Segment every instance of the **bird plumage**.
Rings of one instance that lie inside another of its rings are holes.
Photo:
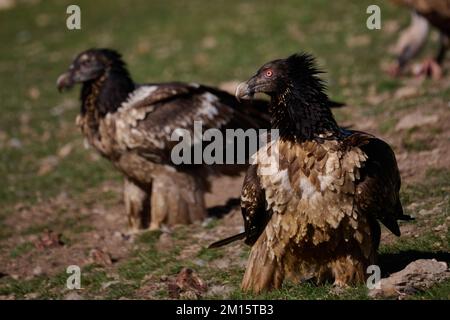
[[[115,51],[107,49],[92,49],[79,54],[67,72],[58,78],[58,88],[69,88],[78,82],[82,82],[81,99],[81,111],[77,119],[77,123],[89,144],[112,162],[125,176],[124,195],[126,208],[132,228],[159,228],[161,224],[188,223],[205,218],[206,213],[203,196],[209,187],[208,176],[218,174],[236,175],[246,167],[242,165],[236,166],[192,164],[175,165],[171,158],[171,149],[179,142],[170,140],[174,130],[184,130],[194,136],[194,121],[202,122],[203,130],[211,129],[248,128],[269,128],[269,119],[267,110],[268,102],[260,100],[239,103],[234,96],[214,88],[197,84],[177,83],[159,83],[139,85],[133,82],[120,55]]]
[[[399,198],[400,178],[394,153],[386,143],[369,134],[339,128],[328,107],[324,84],[321,80],[313,58],[305,53],[265,64],[237,93],[241,97],[250,96],[257,92],[265,92],[271,96],[272,128],[279,129],[279,136],[258,151],[247,173],[241,193],[241,205],[245,228],[245,240],[252,248],[242,284],[244,290],[260,291],[280,287],[285,277],[297,281],[312,279],[318,282],[330,280],[339,286],[362,281],[366,278],[365,272],[368,265],[375,263],[380,234],[377,218],[394,233],[400,235],[397,219],[409,219],[403,213]],[[241,237],[237,236],[212,245],[214,247]]]

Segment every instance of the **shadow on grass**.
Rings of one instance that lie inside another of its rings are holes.
[[[450,253],[442,251],[436,252],[427,252],[415,250],[408,250],[395,253],[387,253],[379,255],[379,263],[382,267],[382,277],[386,277],[390,274],[397,272],[403,269],[410,263],[416,260],[421,259],[435,259],[438,261],[443,261],[449,264],[450,262]]]

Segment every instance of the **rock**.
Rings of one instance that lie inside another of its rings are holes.
[[[415,127],[420,127],[422,126],[436,123],[439,119],[439,116],[435,114],[433,115],[423,115],[419,110],[418,112],[412,113],[407,115],[400,119],[395,128],[396,132],[397,131],[414,128]]]
[[[224,285],[215,285],[210,287],[207,293],[208,298],[209,297],[219,297],[223,299],[225,299],[229,297],[227,296],[231,293],[232,289],[231,287]]]
[[[33,275],[37,276],[42,274],[43,272],[42,268],[40,266],[36,266],[33,270],[33,272],[32,270]]]
[[[32,292],[33,293],[29,293],[25,294],[25,298],[27,299],[34,300],[32,299],[37,299],[39,295],[38,293]]]
[[[16,4],[16,0],[0,0],[0,10],[5,10],[13,8]]]
[[[203,48],[208,49],[212,49],[216,47],[217,45],[217,39],[212,36],[206,36],[202,41],[201,43]]]
[[[72,143],[68,143],[63,146],[63,147],[58,150],[58,157],[61,159],[63,159],[68,156],[72,152],[73,148],[73,147]]]
[[[120,283],[120,281],[116,280],[112,281],[110,281],[103,283],[102,282],[101,288],[104,290],[111,286],[112,285]]]
[[[364,34],[360,34],[362,35],[353,35],[346,38],[346,42],[347,46],[351,48],[356,47],[362,47],[367,46],[371,43],[371,39],[368,35]]]
[[[38,176],[42,176],[47,174],[51,172],[58,166],[59,162],[59,158],[56,156],[52,156],[54,155],[43,158],[40,162],[40,165],[37,174]]]
[[[444,262],[440,262],[434,259],[421,259],[410,263],[402,270],[393,274],[386,278],[380,280],[380,289],[371,289],[369,292],[369,296],[376,298],[381,298],[396,297],[401,298],[407,295],[413,294],[431,287],[431,286],[444,280],[450,278],[450,272],[446,263]]]
[[[8,142],[9,147],[16,149],[21,149],[23,145],[21,141],[17,138],[11,138]]]
[[[447,232],[448,230],[448,228],[446,224],[441,224],[443,225],[440,225],[434,228],[433,230],[436,231],[443,231]]]
[[[39,98],[41,94],[40,95],[40,90],[36,87],[31,87],[30,89],[29,87],[28,93],[28,97],[33,100],[35,100],[39,99]]]

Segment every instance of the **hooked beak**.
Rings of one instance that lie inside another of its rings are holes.
[[[251,91],[247,83],[245,82],[243,82],[239,84],[236,89],[235,94],[236,99],[240,102],[242,98],[243,99],[249,99],[253,98],[253,94],[254,95]]]
[[[65,72],[59,76],[56,83],[59,91],[60,92],[64,91],[62,90],[67,90],[73,87],[74,83],[74,81],[71,73],[69,72]]]
[[[243,82],[238,85],[235,92],[235,96],[238,101],[242,99],[252,99],[257,91],[254,90],[258,87],[257,82],[256,76],[250,78],[247,82]]]

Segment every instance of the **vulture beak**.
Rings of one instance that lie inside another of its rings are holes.
[[[74,83],[74,81],[71,73],[69,72],[65,72],[59,76],[56,83],[58,88],[59,92],[61,92],[65,89],[69,89],[73,87]]]
[[[254,85],[255,81],[252,77],[249,81],[240,83],[237,87],[235,92],[235,96],[238,101],[241,101],[241,99],[252,99],[255,93],[254,89]]]

